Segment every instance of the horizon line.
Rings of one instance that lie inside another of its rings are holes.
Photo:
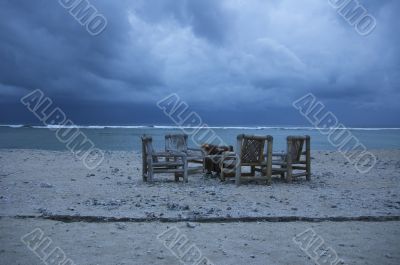
[[[327,128],[307,126],[286,125],[260,126],[256,125],[252,126],[200,126],[187,126],[165,125],[75,125],[71,126],[57,125],[43,125],[21,124],[0,124],[0,127],[17,128],[24,128],[45,129],[68,128],[96,129],[147,129],[175,129],[188,128],[197,129],[201,128],[220,129],[254,130],[277,129],[300,130],[318,130],[327,129]],[[400,127],[349,127],[341,128],[331,127],[328,129],[353,130],[400,130]]]

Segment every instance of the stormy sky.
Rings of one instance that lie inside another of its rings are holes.
[[[37,123],[36,118],[18,101],[22,96],[39,88],[77,124],[166,124],[171,122],[156,106],[157,101],[175,92],[210,125],[310,125],[292,106],[292,102],[307,93],[312,93],[347,126],[361,126],[400,127],[400,40],[398,16],[400,12],[400,2],[396,0],[369,0],[359,1],[376,20],[376,29],[367,36],[362,36],[340,16],[327,0],[257,0],[92,0],[88,1],[107,19],[108,25],[100,35],[93,36],[56,0],[0,0],[0,124]]]

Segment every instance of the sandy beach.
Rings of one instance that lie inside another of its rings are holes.
[[[218,179],[191,174],[188,184],[173,182],[173,176],[157,175],[155,183],[143,183],[141,177],[141,157],[138,153],[121,151],[107,152],[105,161],[95,170],[90,171],[68,151],[20,150],[0,150],[0,162],[1,264],[29,264],[26,260],[37,259],[19,240],[21,236],[37,227],[41,227],[65,251],[74,257],[75,264],[179,264],[179,260],[166,249],[157,239],[157,235],[171,226],[180,227],[206,254],[215,264],[310,264],[314,262],[291,240],[295,235],[310,227],[316,230],[347,264],[398,264],[400,260],[399,238],[400,228],[400,150],[373,150],[378,159],[377,165],[368,174],[359,174],[338,152],[318,151],[312,153],[312,178],[310,182],[300,179],[289,185],[276,178],[271,186],[252,183],[238,187],[229,182],[221,183]],[[104,253],[101,258],[97,257],[98,252]]]

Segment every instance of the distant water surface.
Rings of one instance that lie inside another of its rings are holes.
[[[153,144],[156,149],[160,149],[164,148],[164,135],[171,133],[182,133],[181,129],[169,126],[156,126],[152,127],[142,126],[81,126],[80,130],[92,140],[98,148],[105,150],[130,150],[141,151],[141,143],[140,136],[144,134],[153,136]],[[312,150],[336,150],[327,140],[327,136],[323,135],[315,128],[295,127],[212,127],[212,130],[229,145],[235,145],[237,134],[272,135],[274,138],[274,151],[283,150],[286,148],[285,143],[287,135],[310,135],[312,140]],[[0,149],[31,149],[54,150],[66,150],[65,144],[60,143],[56,137],[54,131],[44,127],[28,127],[4,125],[0,127]],[[369,149],[400,149],[400,128],[354,128],[349,131],[355,136]],[[195,146],[191,140],[190,145]]]

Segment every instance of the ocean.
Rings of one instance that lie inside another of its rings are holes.
[[[170,126],[78,126],[79,129],[94,143],[96,147],[105,150],[130,150],[141,151],[141,141],[140,137],[145,134],[153,137],[153,144],[156,150],[162,150],[164,147],[164,135],[172,133],[182,133],[181,128]],[[274,136],[274,142],[273,147],[274,151],[286,150],[286,137],[289,135],[311,135],[311,146],[312,150],[337,150],[328,140],[327,136],[320,133],[318,129],[305,127],[293,127],[287,126],[285,127],[210,127],[209,130],[211,130],[227,144],[235,146],[237,134],[270,135]],[[53,150],[67,150],[66,146],[57,139],[55,131],[43,126],[1,125],[0,128],[0,149],[30,149]],[[369,149],[400,149],[400,128],[349,128],[349,132],[353,135],[363,144]],[[190,136],[190,146],[196,147]],[[201,129],[205,132],[206,129]]]

